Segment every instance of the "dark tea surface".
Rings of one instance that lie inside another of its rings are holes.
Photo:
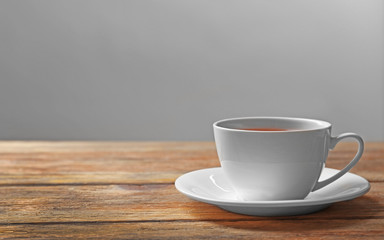
[[[240,130],[256,131],[289,131],[289,129],[275,128],[241,128]]]

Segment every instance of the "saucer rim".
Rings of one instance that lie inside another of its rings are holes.
[[[344,175],[350,175],[358,179],[362,182],[365,186],[356,192],[349,193],[336,197],[331,196],[329,197],[317,199],[308,199],[288,200],[266,201],[252,201],[230,200],[224,200],[208,198],[200,196],[197,194],[191,194],[183,189],[181,182],[183,178],[187,175],[193,174],[197,174],[202,171],[222,171],[222,167],[216,167],[212,168],[206,168],[192,171],[184,174],[178,177],[175,182],[175,186],[178,191],[190,198],[198,201],[216,205],[220,206],[224,206],[253,207],[295,207],[319,205],[332,204],[332,203],[350,200],[361,196],[365,194],[370,190],[371,186],[368,180],[356,174],[348,172]],[[328,168],[325,167],[324,170],[339,171],[338,169]],[[326,188],[327,186],[323,187]]]

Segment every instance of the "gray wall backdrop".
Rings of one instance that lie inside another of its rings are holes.
[[[291,116],[317,118],[334,123],[334,134],[349,131],[358,132],[368,141],[384,140],[383,19],[383,0],[116,0],[1,0],[0,5],[0,140],[213,140],[211,125],[214,121],[224,118],[244,116]]]

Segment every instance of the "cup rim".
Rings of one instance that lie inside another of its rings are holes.
[[[219,129],[236,132],[259,133],[266,133],[270,134],[277,133],[282,133],[303,132],[307,132],[326,129],[330,128],[332,126],[329,122],[322,120],[306,118],[296,117],[287,117],[267,116],[258,116],[254,117],[240,117],[230,118],[219,120],[213,123],[213,127]],[[246,120],[248,119],[276,119],[294,121],[301,121],[306,122],[317,123],[320,127],[316,127],[307,129],[297,129],[281,131],[262,131],[252,130],[238,129],[220,126],[219,125],[219,124],[231,121],[242,120]]]

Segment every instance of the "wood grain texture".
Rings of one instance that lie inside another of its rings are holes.
[[[309,215],[286,217],[254,217],[230,213],[211,205],[189,199],[176,190],[173,183],[177,177],[187,172],[203,168],[219,166],[214,143],[210,142],[0,142],[0,238],[43,239],[178,239],[253,239],[257,238],[282,239],[384,239],[384,143],[367,143],[363,158],[351,171],[368,179],[372,187],[369,193],[354,200],[337,203],[322,211]],[[355,154],[356,143],[340,143],[329,155],[327,166],[338,169],[343,168]]]
[[[75,223],[61,224],[54,223],[50,224],[27,224],[0,226],[0,231],[1,237],[6,238],[30,239],[33,237],[39,239],[178,239],[286,239],[338,239],[343,240],[348,239],[375,239],[380,240],[384,239],[383,225],[383,221],[375,219],[324,220],[324,219],[309,221],[305,219],[288,219],[282,220],[276,219],[239,221],[235,220],[209,221],[189,221],[133,222],[99,223],[85,223],[79,224]]]
[[[114,143],[92,142],[33,142],[29,143],[21,142],[0,142],[0,165],[1,169],[0,184],[100,184],[104,183],[117,184],[172,183],[179,176],[187,172],[199,169],[220,166],[214,143],[208,142],[153,142],[126,143],[122,142]],[[384,149],[383,145],[378,143],[367,143],[363,157],[351,171],[360,175],[371,181],[384,181]],[[355,151],[355,143],[340,143],[335,150],[331,151],[327,163],[327,167],[341,169],[353,158]]]
[[[270,217],[261,217],[245,216],[224,211],[212,205],[192,200],[179,193],[172,184],[155,184],[153,185],[111,185],[101,186],[97,185],[67,186],[20,186],[4,187],[0,188],[0,224],[31,223],[70,222],[139,221],[162,221],[195,220],[199,221],[233,219],[241,220],[260,219],[270,219]],[[349,201],[337,203],[323,211],[313,214],[294,217],[296,219],[323,219],[376,218],[384,218],[384,183],[372,183],[372,190],[362,197]],[[290,219],[293,217],[281,217],[278,219]]]
[[[219,166],[214,143],[204,143],[198,142],[170,143],[157,142],[153,143],[143,142],[136,143],[68,142],[63,143],[59,142],[26,143],[22,142],[1,142],[0,147],[0,163],[1,169],[0,184],[97,184],[106,183],[110,184],[151,183],[173,183],[176,178],[186,172],[203,168]]]

